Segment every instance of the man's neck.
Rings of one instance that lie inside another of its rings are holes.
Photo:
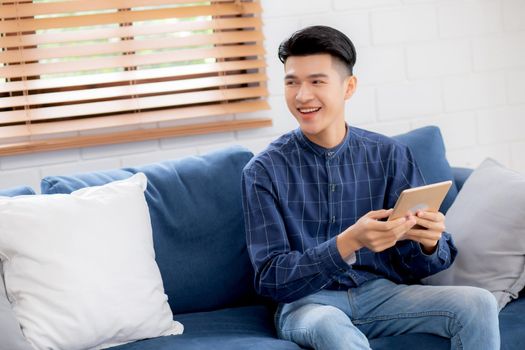
[[[325,130],[325,132],[321,134],[314,135],[310,135],[305,133],[304,134],[309,140],[318,145],[324,148],[329,149],[333,148],[339,145],[344,140],[347,131],[347,127],[344,121],[342,127],[335,128],[331,130]]]

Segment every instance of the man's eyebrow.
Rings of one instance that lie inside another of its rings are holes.
[[[328,78],[328,75],[323,73],[315,73],[307,76],[307,78],[311,79],[314,78]],[[293,74],[288,74],[286,75],[285,75],[284,79],[293,79],[297,78],[297,76]]]
[[[308,74],[308,78],[328,78],[328,75],[323,73],[317,73],[309,75]]]

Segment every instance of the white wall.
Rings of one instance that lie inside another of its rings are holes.
[[[273,128],[194,137],[176,138],[145,142],[6,157],[0,158],[0,188],[28,183],[37,189],[42,176],[107,169],[141,164],[206,152],[233,144],[241,144],[256,152],[279,135],[297,126],[283,103],[282,66],[276,55],[277,46],[283,38],[303,26],[315,24],[331,25],[347,33],[356,44],[358,57],[356,72],[359,82],[358,91],[348,104],[347,119],[351,124],[391,135],[404,132],[425,125],[435,124],[441,127],[447,145],[449,161],[454,165],[474,167],[488,155],[510,167],[525,173],[525,0],[262,0],[264,15],[271,110],[255,114],[274,118]]]

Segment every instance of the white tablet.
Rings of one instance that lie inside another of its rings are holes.
[[[393,213],[389,216],[388,220],[392,220],[406,216],[408,212],[414,214],[419,210],[424,211],[435,212],[439,211],[440,206],[453,182],[451,180],[404,190],[399,197],[394,207]]]

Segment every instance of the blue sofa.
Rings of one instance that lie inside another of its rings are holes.
[[[258,296],[254,293],[252,268],[246,251],[241,197],[240,178],[243,167],[253,155],[247,150],[240,147],[233,147],[209,154],[136,167],[66,176],[52,176],[42,179],[42,193],[67,193],[83,187],[103,184],[115,180],[126,178],[135,173],[142,172],[148,176],[148,187],[145,194],[149,206],[153,229],[156,257],[175,319],[183,323],[186,328],[183,335],[149,339],[119,346],[114,350],[176,350],[213,349],[217,350],[254,349],[301,349],[293,343],[277,339],[273,322],[274,303]],[[426,127],[395,137],[411,148],[428,182],[453,179],[456,183],[441,209],[446,211],[471,170],[449,167],[439,128]],[[500,314],[502,349],[509,350],[525,349],[525,296],[510,303]],[[424,333],[371,339],[372,349],[450,349],[449,340]]]

